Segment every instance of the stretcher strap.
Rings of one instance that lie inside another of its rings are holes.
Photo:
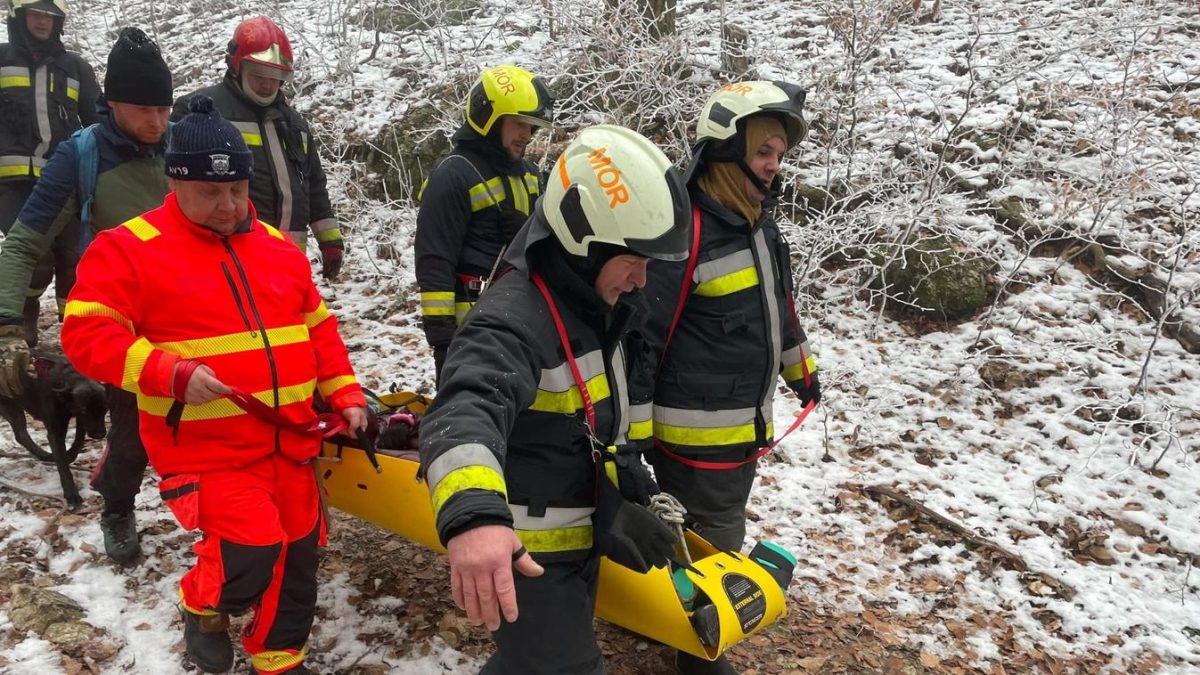
[[[770,452],[789,435],[796,430],[817,404],[811,400],[792,424],[780,437],[770,444],[758,450],[744,460],[729,462],[712,462],[688,458],[671,451],[657,437],[654,441],[656,448],[668,458],[691,467],[704,470],[731,470],[736,469],[756,461]]]
[[[569,337],[561,317],[544,281],[538,273],[534,272],[529,276],[546,301],[560,339],[570,369],[579,391],[585,412],[589,431],[594,438],[596,434],[596,422],[595,409],[585,382],[582,377],[572,350],[569,343]]]

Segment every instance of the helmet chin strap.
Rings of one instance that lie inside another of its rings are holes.
[[[761,180],[750,168],[743,158],[739,157],[736,161],[737,166],[741,169],[754,187],[763,195],[765,200],[773,200],[778,198],[779,194],[777,187],[779,184],[779,180],[774,180],[771,186],[766,186]]]
[[[269,97],[264,97],[256,93],[253,88],[247,85],[244,80],[244,76],[245,70],[242,70],[242,74],[238,78],[238,83],[239,87],[245,96],[260,106],[268,106],[272,104],[279,95],[279,91]]]

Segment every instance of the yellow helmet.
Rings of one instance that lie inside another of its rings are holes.
[[[485,70],[470,91],[466,105],[466,120],[472,129],[482,136],[487,136],[500,117],[510,115],[530,124],[543,128],[551,126],[553,100],[542,80],[523,68],[513,65],[502,65]]]
[[[63,18],[66,18],[66,7],[65,0],[12,0],[9,13],[9,18],[15,18],[17,10],[28,10]]]

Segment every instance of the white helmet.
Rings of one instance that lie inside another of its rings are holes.
[[[66,7],[65,0],[12,0],[9,10],[9,18],[15,17],[18,10],[26,10],[40,13],[62,18],[66,17]]]
[[[751,116],[767,113],[777,115],[784,125],[787,136],[787,146],[789,150],[807,134],[808,126],[802,115],[806,91],[799,86],[781,81],[746,81],[727,84],[717,91],[707,102],[701,113],[696,129],[697,149],[702,145],[717,145],[735,137],[740,129],[738,123]],[[737,155],[744,156],[744,147]]]
[[[592,243],[610,244],[650,258],[676,261],[687,259],[690,222],[690,202],[681,176],[661,150],[641,135],[619,126],[599,125],[582,130],[563,152],[552,169],[541,206],[548,225],[561,246],[572,255],[586,257]]]

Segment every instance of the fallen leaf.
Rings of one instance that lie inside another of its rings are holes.
[[[937,668],[940,664],[940,659],[937,655],[925,650],[921,650],[920,655],[920,663],[927,668]]]

